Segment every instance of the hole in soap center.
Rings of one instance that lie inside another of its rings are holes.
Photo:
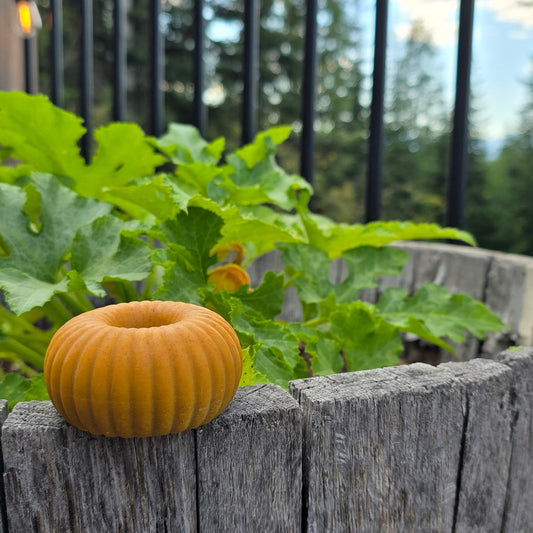
[[[152,328],[170,325],[176,322],[175,317],[169,316],[159,310],[153,309],[139,309],[138,311],[132,312],[125,316],[118,315],[113,317],[110,324],[115,327],[134,329]]]

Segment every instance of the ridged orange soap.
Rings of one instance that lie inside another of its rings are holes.
[[[47,350],[44,366],[44,377],[51,401],[62,416],[71,424],[82,430],[112,437],[143,437],[176,433],[208,423],[225,409],[235,395],[242,372],[242,353],[238,338],[230,324],[214,311],[188,303],[164,301],[140,301],[106,306],[78,315],[63,325],[54,335]]]

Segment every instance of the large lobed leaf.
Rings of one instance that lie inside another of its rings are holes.
[[[324,251],[332,258],[338,257],[345,251],[356,247],[367,246],[382,246],[397,241],[420,240],[450,239],[459,240],[469,244],[476,245],[472,235],[464,231],[453,228],[443,228],[437,224],[425,223],[416,223],[405,221],[374,222],[367,224],[338,224],[324,217],[303,212],[302,217],[307,233],[309,243],[314,246]]]
[[[464,342],[466,329],[478,338],[482,338],[490,331],[500,331],[505,327],[501,320],[480,302],[465,294],[452,294],[442,287],[434,284],[426,284],[410,298],[404,290],[397,288],[389,288],[383,293],[377,306],[377,310],[384,319],[404,330],[410,330],[409,325],[410,319],[420,330],[413,333],[425,338],[427,334],[441,338],[448,338],[454,342]]]
[[[15,91],[10,92],[0,92],[0,145],[8,149],[12,157],[26,163],[32,168],[41,172],[55,174],[59,176],[73,176],[84,170],[85,163],[79,152],[77,142],[85,132],[82,119],[53,105],[45,96],[33,96]]]
[[[4,289],[7,301],[13,312],[20,314],[43,305],[57,293],[83,291],[102,296],[105,294],[100,283],[107,280],[142,280],[151,272],[150,252],[145,243],[125,233],[131,226],[109,214],[113,206],[99,201],[80,197],[50,176],[40,175],[24,189],[12,185],[0,184],[0,237],[8,254],[0,257],[0,287]],[[32,214],[39,222],[40,228],[34,228],[27,213],[29,198]]]

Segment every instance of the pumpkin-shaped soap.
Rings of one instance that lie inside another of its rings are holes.
[[[237,389],[242,371],[242,352],[236,333],[220,315],[206,308],[181,302],[159,301],[141,301],[106,306],[76,316],[61,327],[52,338],[45,357],[44,376],[49,395],[55,407],[68,422],[80,429],[96,434],[124,437],[155,436],[178,432],[205,424],[220,414],[231,401]]]

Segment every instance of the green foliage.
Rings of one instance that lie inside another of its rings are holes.
[[[399,275],[408,257],[403,251],[386,245],[397,240],[451,238],[474,244],[470,234],[450,228],[407,222],[376,222],[366,225],[337,224],[308,210],[312,187],[299,176],[288,174],[276,162],[277,146],[291,134],[287,127],[275,127],[259,134],[253,142],[223,156],[224,139],[206,142],[193,127],[174,123],[160,140],[147,137],[133,124],[111,124],[96,130],[97,151],[90,165],[81,162],[75,143],[83,132],[76,117],[56,108],[43,98],[13,93],[0,93],[0,144],[21,162],[18,168],[3,166],[0,173],[0,285],[7,305],[0,308],[0,357],[16,365],[20,373],[3,377],[1,393],[14,402],[47,396],[40,380],[45,351],[52,334],[69,318],[92,308],[95,296],[117,302],[145,299],[164,299],[190,302],[216,310],[234,326],[245,352],[245,372],[242,383],[272,382],[286,387],[289,379],[396,364],[402,348],[401,334],[409,331],[450,350],[447,340],[462,341],[465,329],[482,338],[488,331],[501,329],[504,325],[481,304],[464,295],[451,295],[438,286],[427,285],[410,297],[398,289],[388,289],[376,306],[358,300],[361,290],[376,287],[379,275]],[[243,245],[247,262],[274,248],[280,251],[285,270],[281,273],[267,272],[256,287],[243,286],[231,294],[208,283],[209,271],[220,262],[217,252],[223,244]],[[288,287],[295,288],[303,308],[303,321],[288,323],[278,319]],[[341,280],[330,279],[333,260],[343,261],[347,275]],[[47,135],[46,143],[38,142],[40,135],[59,123],[63,129],[62,136]],[[29,123],[15,119],[20,114],[33,118]],[[165,172],[156,171],[164,163]]]

